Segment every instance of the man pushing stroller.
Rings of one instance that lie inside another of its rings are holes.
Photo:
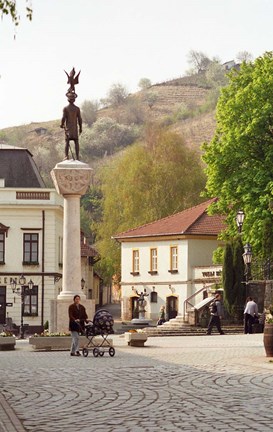
[[[75,295],[73,299],[74,302],[70,305],[68,310],[69,318],[69,329],[71,333],[72,340],[71,345],[71,349],[70,356],[81,356],[79,349],[79,333],[83,331],[85,322],[89,322],[85,307],[80,304],[80,295]]]

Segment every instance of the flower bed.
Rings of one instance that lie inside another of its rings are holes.
[[[29,338],[29,342],[33,347],[34,349],[39,350],[44,350],[48,351],[55,350],[69,350],[71,346],[71,338],[69,333],[64,336],[57,334],[55,335],[46,336],[38,335],[34,335]],[[88,344],[88,339],[84,336],[80,336],[80,348],[82,348]],[[100,345],[102,341],[101,337],[98,336],[93,339],[93,345]],[[110,345],[104,343],[104,345],[109,346],[113,345],[112,339],[107,339]]]
[[[143,347],[148,338],[147,333],[143,332],[134,331],[124,332],[125,337],[125,341],[127,342],[129,346],[132,346]]]
[[[2,332],[1,334],[0,332],[0,350],[11,350],[15,349],[16,340],[14,336],[10,333],[6,332]]]

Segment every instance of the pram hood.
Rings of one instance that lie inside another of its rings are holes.
[[[86,326],[86,330],[87,334],[91,335],[91,334],[95,335],[104,334],[113,334],[114,332],[113,328],[114,322],[113,317],[109,311],[105,309],[99,309],[95,314],[92,323]]]

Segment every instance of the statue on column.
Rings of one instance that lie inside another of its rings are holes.
[[[63,110],[63,114],[60,127],[65,129],[65,159],[69,159],[69,147],[71,152],[73,159],[79,160],[79,135],[82,131],[82,121],[80,109],[74,103],[78,95],[75,92],[75,85],[79,83],[79,79],[80,71],[75,77],[75,69],[73,68],[69,74],[65,71],[68,78],[67,82],[70,86],[66,94],[69,104]],[[70,145],[70,141],[74,141],[76,157],[75,158]]]

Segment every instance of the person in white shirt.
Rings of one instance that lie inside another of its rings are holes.
[[[258,307],[256,303],[252,298],[253,297],[248,297],[246,301],[247,301],[246,304],[244,311],[244,333],[247,334],[247,333],[252,334],[252,326],[255,320],[255,317],[258,317]]]

